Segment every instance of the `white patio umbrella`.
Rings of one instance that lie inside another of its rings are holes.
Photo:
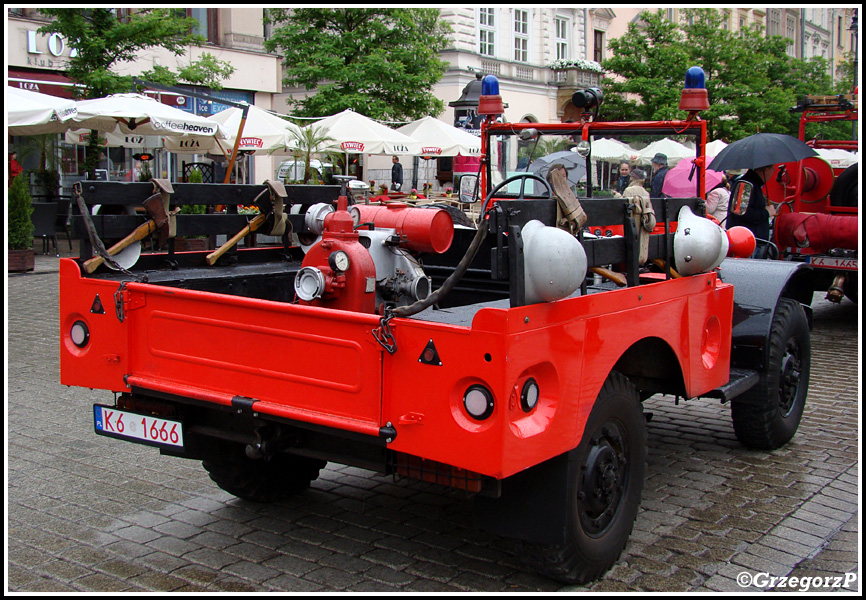
[[[600,160],[607,162],[617,163],[625,161],[629,161],[636,160],[639,152],[622,142],[611,138],[601,138],[592,141],[591,148],[591,159],[595,161]]]
[[[421,155],[422,144],[414,138],[399,132],[351,110],[347,109],[339,113],[315,122],[314,125],[323,129],[322,133],[334,139],[320,151],[335,151],[347,153],[405,155]]]
[[[421,144],[421,154],[426,158],[451,157],[459,155],[466,156],[480,156],[481,150],[481,138],[461,129],[459,129],[431,116],[427,116],[400,127],[395,130],[418,140]],[[419,172],[426,172],[425,180],[432,177],[430,166],[419,167]]]
[[[78,114],[73,118],[77,128],[93,129],[106,132],[117,131],[124,134],[171,136],[222,136],[219,124],[206,118],[174,108],[141,94],[126,93],[112,95],[102,98],[85,100],[77,102]]]
[[[715,140],[706,144],[706,156],[711,157],[715,157],[721,150],[725,148],[728,144],[721,140]]]
[[[290,132],[300,132],[299,127],[266,110],[251,104],[248,109],[242,132],[238,150],[252,152],[259,155],[274,154],[290,154],[295,146],[295,139]],[[230,107],[207,118],[210,120],[219,123],[225,131],[226,140],[217,140],[212,137],[197,136],[184,140],[173,138],[164,138],[165,148],[173,152],[210,152],[222,154],[230,152],[234,146],[243,112],[242,108]]]
[[[656,153],[661,153],[666,155],[669,162],[668,166],[673,168],[678,161],[684,158],[693,158],[695,155],[695,150],[668,138],[664,138],[653,142],[639,152],[640,159],[644,162],[650,162]]]
[[[818,148],[816,150],[821,158],[827,161],[833,168],[846,168],[853,164],[858,163],[858,153],[848,151],[840,149],[832,149]]]
[[[481,138],[463,130],[459,129],[431,116],[427,116],[396,129],[396,131],[415,139],[421,143],[421,154],[425,155],[446,157],[459,155],[470,156],[480,156],[481,146]]]
[[[61,133],[70,127],[70,121],[77,113],[76,101],[57,97],[7,85],[7,95],[6,99],[8,132],[13,135],[36,135],[48,133]]]

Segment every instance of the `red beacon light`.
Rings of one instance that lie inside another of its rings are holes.
[[[685,81],[685,88],[682,90],[679,108],[693,113],[708,109],[709,108],[708,95],[705,85],[705,74],[701,67],[693,66],[687,70]]]
[[[502,98],[499,92],[499,83],[497,78],[492,75],[486,75],[482,80],[482,88],[478,106],[477,114],[490,115],[500,115],[504,113],[504,107]]]

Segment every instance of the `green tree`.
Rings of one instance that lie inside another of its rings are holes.
[[[677,26],[658,13],[647,11],[641,14],[642,24],[632,22],[623,36],[609,40],[613,57],[603,62],[603,68],[619,77],[615,79],[605,79],[605,103],[602,107],[604,118],[611,120],[654,120],[667,119],[679,114],[675,112],[678,102],[684,74],[689,65],[682,33]]]
[[[119,64],[137,59],[145,49],[162,47],[179,56],[184,55],[191,44],[204,44],[204,37],[192,33],[198,22],[192,18],[185,18],[183,9],[157,8],[138,9],[126,17],[118,18],[113,8],[43,8],[41,12],[53,19],[37,31],[45,34],[60,33],[76,52],[70,57],[67,72],[70,78],[83,86],[82,97],[87,98],[98,98],[132,89],[132,77],[120,75],[112,70]],[[205,53],[202,58],[189,64],[175,77],[164,66],[145,73],[145,77],[152,77],[165,84],[172,85],[183,79],[191,83],[212,85],[235,70],[233,67]],[[98,159],[98,134],[91,132],[85,168],[91,175]]]
[[[709,139],[735,140],[760,131],[796,135],[798,115],[790,112],[798,97],[807,94],[827,94],[833,91],[827,63],[823,59],[801,60],[791,58],[787,53],[787,40],[779,36],[765,36],[761,26],[756,24],[731,32],[722,27],[723,13],[715,9],[682,9],[683,23],[671,23],[659,11],[646,11],[641,14],[642,24],[632,23],[624,36],[609,43],[615,55],[602,65],[616,77],[605,79],[606,104],[603,108],[606,117],[627,120],[682,118],[686,114],[678,108],[686,70],[695,65],[704,68],[710,108],[700,114],[708,122]]]
[[[284,57],[284,84],[315,91],[311,96],[291,101],[293,112],[299,116],[322,117],[350,108],[371,118],[396,120],[413,119],[441,113],[445,104],[431,93],[431,89],[444,73],[448,63],[439,59],[439,52],[448,46],[449,26],[439,19],[439,10],[434,8],[298,8],[294,9],[269,9],[266,19],[275,24],[272,36],[265,42],[267,50],[280,52]]]

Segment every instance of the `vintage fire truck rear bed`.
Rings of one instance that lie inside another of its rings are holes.
[[[248,398],[255,412],[380,439],[395,431],[388,448],[501,479],[572,448],[605,377],[623,355],[643,339],[648,352],[667,344],[684,362],[679,366],[684,376],[682,394],[693,398],[726,383],[729,375],[730,340],[720,335],[731,327],[733,288],[710,274],[571,298],[555,303],[513,308],[465,307],[433,311],[437,322],[423,320],[423,316],[392,321],[392,329],[400,341],[400,352],[388,355],[370,333],[380,325],[378,316],[141,283],[128,283],[121,292],[124,322],[116,317],[117,282],[82,277],[77,263],[64,258],[61,273],[61,310],[65,316],[62,361],[62,384],[127,392],[134,388],[231,407],[237,397]],[[467,388],[481,384],[493,391],[494,415],[481,425],[465,416],[460,407]],[[519,408],[519,392],[529,377],[539,382],[539,407],[529,416]],[[85,320],[91,336],[84,350],[73,345],[69,332],[74,321]],[[645,321],[665,324],[649,337],[633,324]],[[464,321],[466,312],[475,313],[469,326],[448,324],[449,313]],[[104,306],[104,313],[91,312],[96,300]]]

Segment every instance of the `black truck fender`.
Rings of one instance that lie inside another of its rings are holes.
[[[803,263],[769,260],[728,258],[722,262],[719,269],[721,281],[734,285],[734,303],[731,362],[732,369],[763,369],[766,365],[766,343],[769,338],[773,317],[779,298],[786,297],[798,301],[803,305],[811,329],[812,317],[811,304],[811,293],[805,298],[803,291],[806,287],[799,284],[800,280],[808,276],[812,268]]]

